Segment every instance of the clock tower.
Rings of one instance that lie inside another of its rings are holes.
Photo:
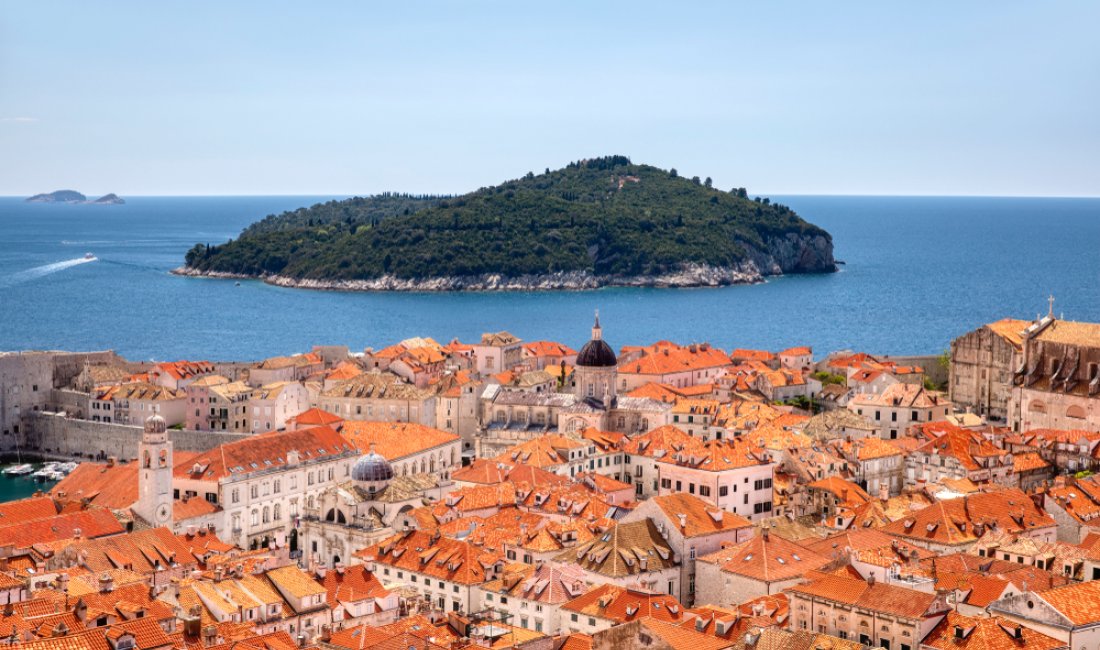
[[[161,416],[155,414],[146,420],[141,443],[139,445],[139,495],[137,503],[132,508],[133,512],[150,524],[158,527],[171,526],[173,513],[172,464],[172,443],[168,438],[166,422]]]

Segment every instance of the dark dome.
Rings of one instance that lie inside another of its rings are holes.
[[[356,481],[369,482],[388,481],[392,479],[394,475],[391,466],[385,458],[375,452],[371,451],[358,459],[351,469],[351,478]]]
[[[585,344],[577,355],[576,362],[576,366],[593,367],[609,367],[617,365],[617,358],[611,347],[607,343],[601,339],[594,339]]]

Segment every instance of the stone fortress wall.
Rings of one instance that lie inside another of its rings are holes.
[[[28,425],[21,446],[21,451],[45,453],[60,456],[104,459],[113,456],[120,460],[136,459],[143,430],[141,426],[135,426],[75,419],[56,414],[39,412],[27,419]],[[171,429],[168,434],[176,450],[205,451],[222,444],[246,438],[251,434]]]

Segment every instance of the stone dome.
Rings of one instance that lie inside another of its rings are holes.
[[[612,349],[602,338],[602,331],[597,312],[592,332],[591,340],[584,345],[577,355],[575,365],[582,367],[611,367],[617,365],[617,357]]]
[[[394,474],[392,468],[387,460],[372,450],[358,459],[351,469],[351,476],[353,480],[364,482],[376,482],[392,480]]]
[[[167,430],[166,420],[158,414],[155,414],[145,420],[144,427],[144,431],[148,433],[165,433]]]

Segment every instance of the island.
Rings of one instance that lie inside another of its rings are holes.
[[[116,194],[112,193],[107,194],[97,199],[91,200],[82,193],[72,190],[59,190],[48,193],[37,194],[26,199],[26,202],[43,203],[80,204],[107,205],[114,205],[123,204],[126,202]]]
[[[87,197],[82,193],[72,190],[58,190],[53,192],[47,193],[37,194],[26,199],[26,202],[51,203],[83,203],[87,201]]]
[[[676,170],[632,163],[628,157],[616,155],[577,161],[561,169],[523,177],[458,196],[421,196],[389,194],[331,202],[269,217],[245,229],[237,239],[221,244],[198,243],[186,253],[185,264],[173,272],[182,275],[222,278],[257,278],[281,286],[335,290],[400,291],[589,289],[608,286],[695,287],[757,282],[774,275],[836,271],[831,234],[804,220],[787,206],[748,196],[744,187],[726,191],[713,187],[710,179],[680,177]]]

